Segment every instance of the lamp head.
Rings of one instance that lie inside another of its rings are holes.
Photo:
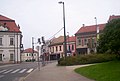
[[[60,1],[61,2],[57,2],[60,4],[64,4],[64,2]]]

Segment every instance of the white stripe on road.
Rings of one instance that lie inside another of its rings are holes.
[[[17,69],[14,71],[10,73],[15,73],[19,71],[21,69]]]
[[[28,70],[27,73],[29,73],[33,71],[33,68],[32,68]]]
[[[4,75],[0,75],[0,78],[4,77]]]
[[[28,69],[24,69],[19,72],[20,73],[22,73]]]
[[[1,73],[6,71],[8,70],[3,70],[1,71],[0,72]]]
[[[6,74],[12,71],[14,69],[10,69],[12,70],[9,70],[3,73],[4,74]]]

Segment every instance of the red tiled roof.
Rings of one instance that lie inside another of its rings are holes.
[[[76,40],[75,36],[68,37],[67,35],[67,40],[66,41],[73,42],[77,41]]]
[[[110,16],[108,21],[111,21],[112,19],[116,19],[120,18],[120,15],[114,15]]]
[[[60,36],[57,38],[55,38],[51,40],[51,44],[63,43],[64,41],[64,36]]]
[[[92,32],[96,32],[96,25],[90,25],[92,26],[88,26],[82,27],[78,30],[76,34],[81,33]],[[99,30],[103,30],[105,26],[105,24],[98,24],[99,28]]]
[[[0,20],[13,20],[4,16],[0,15]]]
[[[22,52],[25,53],[33,53],[33,49],[31,48],[27,48],[29,49],[26,49]],[[38,53],[38,52],[34,50],[34,53]]]
[[[17,32],[21,32],[19,26],[16,25],[15,21],[11,19],[4,16],[0,15],[0,25],[5,26],[3,27],[7,27],[9,32],[15,32],[13,31]]]

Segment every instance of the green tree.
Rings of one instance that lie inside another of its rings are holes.
[[[120,19],[113,19],[113,20],[107,23],[104,29],[102,34],[100,36],[99,44],[98,48],[98,52],[103,53],[114,53],[120,55]]]

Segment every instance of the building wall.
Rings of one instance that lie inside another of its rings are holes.
[[[67,52],[68,50],[67,56],[74,56],[76,52],[76,42],[67,42]],[[71,53],[69,53],[70,50]]]
[[[2,54],[2,61],[0,61],[0,62],[4,63],[13,62],[14,63],[15,62],[16,63],[21,61],[20,58],[21,57],[20,54],[20,41],[21,33],[17,33],[5,32],[0,32],[0,38],[2,38],[2,45],[0,45],[0,54]],[[10,45],[10,38],[14,39],[13,40],[13,45]],[[10,54],[13,54],[13,59],[10,59]]]
[[[49,54],[52,55],[50,56],[55,55],[57,59],[57,55],[61,54],[60,55],[60,59],[61,58],[65,56],[64,53],[64,48],[63,44],[58,44],[50,46],[49,47]],[[67,56],[74,56],[76,52],[76,43],[74,42],[67,42]],[[74,49],[72,49],[73,46]],[[70,49],[70,50],[69,51],[69,49]],[[72,52],[69,52],[70,51]]]
[[[76,38],[76,47],[78,54],[82,54],[80,53],[84,54],[88,54],[92,51],[96,52],[96,42],[97,44],[96,35],[94,34],[87,34],[89,35],[85,34],[87,35],[77,35]],[[81,51],[79,51],[80,48]],[[82,50],[83,48],[83,52]],[[87,50],[84,50],[85,49]]]
[[[63,57],[63,52],[64,48],[63,50],[63,45],[53,45],[55,46],[50,46],[49,49],[49,54],[52,55],[56,54],[60,54],[60,58]]]
[[[31,60],[34,58],[36,62],[37,60],[38,62],[38,53],[34,53],[32,57],[32,53],[22,53],[22,57],[21,55],[22,59],[22,61]],[[33,58],[33,56],[34,56],[34,57]]]

